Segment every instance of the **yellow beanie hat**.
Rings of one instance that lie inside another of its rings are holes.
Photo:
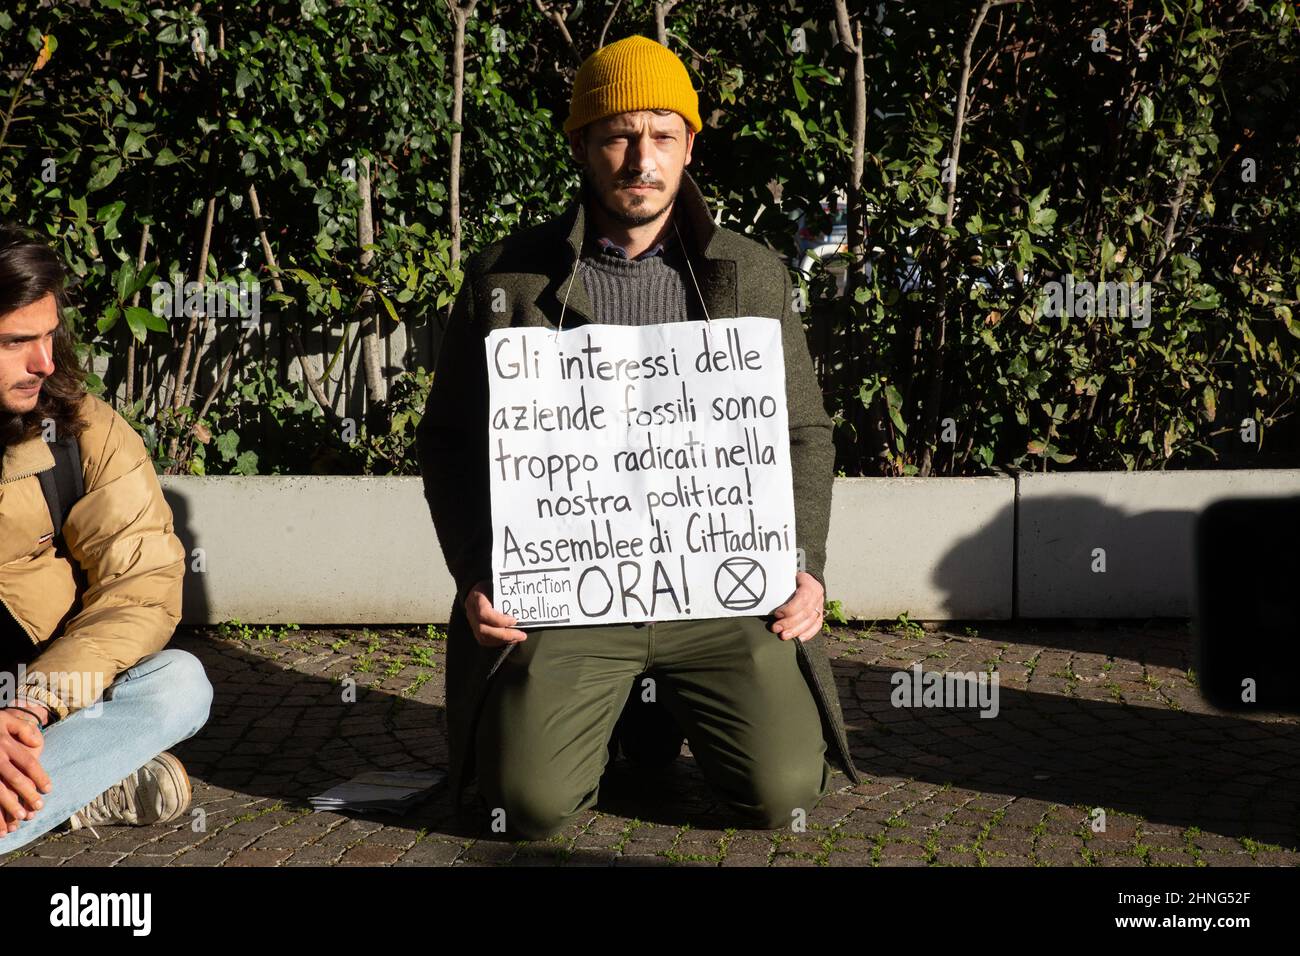
[[[580,67],[575,80],[569,115],[563,127],[565,133],[617,113],[657,109],[669,109],[681,114],[690,128],[697,133],[702,129],[698,108],[698,98],[683,62],[664,45],[643,36],[633,35],[602,48],[591,55]]]

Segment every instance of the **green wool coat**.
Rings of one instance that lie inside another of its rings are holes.
[[[450,788],[454,806],[461,807],[463,789],[474,776],[474,730],[488,682],[512,647],[484,648],[472,636],[463,606],[464,596],[477,581],[490,579],[492,550],[487,416],[489,401],[484,338],[491,330],[515,326],[557,327],[565,292],[564,329],[595,320],[580,272],[572,279],[587,227],[584,198],[580,195],[561,216],[515,233],[467,258],[463,284],[444,332],[428,402],[416,433],[417,449],[425,491],[439,543],[457,588],[449,623],[446,682]],[[693,177],[686,171],[673,211],[710,318],[753,316],[780,318],[782,325],[797,545],[805,550],[805,570],[822,582],[833,476],[832,428],[814,372],[800,316],[792,309],[791,278],[784,262],[771,249],[736,232],[717,226]],[[861,779],[851,757],[837,690],[821,634],[799,645],[799,662],[821,714],[828,755],[856,783]],[[697,296],[688,271],[687,295]]]

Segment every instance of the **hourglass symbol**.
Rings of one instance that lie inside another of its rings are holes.
[[[715,573],[715,592],[722,606],[730,610],[742,611],[754,608],[761,602],[765,589],[766,582],[764,569],[756,560],[746,557],[731,557],[722,562]]]

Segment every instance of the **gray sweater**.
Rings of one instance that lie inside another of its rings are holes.
[[[660,252],[632,260],[602,249],[597,239],[589,229],[586,234],[579,273],[600,323],[627,326],[704,318],[699,296],[675,233],[670,229]]]

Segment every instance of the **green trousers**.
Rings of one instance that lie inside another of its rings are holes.
[[[795,641],[782,641],[759,616],[536,629],[507,655],[488,686],[475,737],[479,790],[492,813],[504,812],[506,831],[526,839],[544,839],[564,828],[574,816],[596,805],[600,780],[609,757],[607,746],[620,715],[639,674],[653,679],[652,686],[638,681],[638,693],[653,692],[684,733],[703,776],[748,828],[774,829],[790,825],[798,808],[809,812],[828,791],[831,773],[816,703],[798,664]]]

